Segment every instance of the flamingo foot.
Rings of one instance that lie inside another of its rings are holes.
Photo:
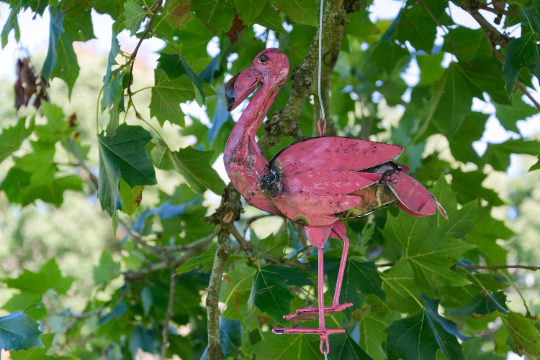
[[[296,313],[283,316],[284,320],[297,321],[307,321],[316,320],[319,316],[319,307],[313,307],[311,308],[297,309]],[[333,315],[338,312],[342,311],[349,307],[353,305],[352,303],[346,303],[344,304],[339,304],[325,307],[324,312],[325,316]]]
[[[328,335],[339,333],[345,333],[345,329],[328,329],[324,328],[275,328],[272,330],[274,334],[309,334],[320,335],[321,340],[320,343],[320,350],[325,356],[329,353],[330,349],[328,338]],[[326,341],[326,350],[324,346]]]

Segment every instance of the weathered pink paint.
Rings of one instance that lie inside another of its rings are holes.
[[[304,226],[309,243],[318,248],[318,307],[298,310],[295,314],[285,315],[285,319],[299,321],[319,319],[319,329],[295,328],[291,329],[273,328],[275,334],[319,334],[321,338],[321,352],[328,353],[328,335],[345,331],[325,328],[325,317],[347,308],[353,304],[339,304],[339,300],[349,243],[342,220],[365,215],[395,203],[406,212],[415,216],[433,215],[437,210],[448,219],[440,203],[417,181],[406,174],[408,168],[393,161],[403,150],[400,146],[341,137],[319,137],[300,141],[282,150],[268,163],[256,143],[255,136],[277,94],[287,78],[290,65],[285,54],[280,49],[265,49],[254,60],[252,66],[231,79],[225,86],[229,112],[236,107],[260,86],[234,128],[226,144],[224,155],[225,168],[233,184],[249,204],[270,213],[286,217],[295,222]],[[343,240],[344,247],[332,306],[324,307],[323,248],[329,236]],[[320,134],[325,134],[325,123]],[[326,340],[326,350],[322,347]]]

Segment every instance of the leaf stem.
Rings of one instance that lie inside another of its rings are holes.
[[[96,133],[99,134],[99,106],[102,93],[105,85],[103,85],[100,90],[97,101],[96,106]]]
[[[526,301],[523,295],[519,289],[509,276],[507,276],[504,272],[497,270],[495,271],[501,274],[502,274],[505,279],[509,281],[516,291],[517,291],[521,298],[528,314],[532,314],[531,313],[528,306]]]
[[[414,294],[409,290],[402,284],[399,281],[395,280],[395,282],[401,286],[416,302],[421,308],[425,308],[425,306],[418,300]],[[384,282],[388,283],[388,281],[383,277],[385,276],[381,276],[381,278]]]

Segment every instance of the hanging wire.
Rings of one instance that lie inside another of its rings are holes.
[[[318,58],[319,62],[318,67],[318,94],[321,110],[321,119],[324,119],[325,123],[326,123],[326,120],[324,106],[322,99],[321,90],[321,78],[322,56],[322,39],[323,17],[323,10],[324,0],[321,0],[320,9],[320,15],[319,38],[319,51]],[[326,124],[325,125],[326,128]]]

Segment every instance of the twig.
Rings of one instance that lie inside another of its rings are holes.
[[[535,271],[540,269],[540,267],[523,265],[506,265],[492,266],[470,265],[458,265],[461,267],[468,269],[481,269],[492,270],[496,271],[502,269],[524,269],[531,270]]]
[[[188,252],[180,257],[169,259],[165,261],[150,264],[144,268],[134,271],[129,270],[123,273],[126,281],[126,282],[133,281],[146,275],[152,272],[169,268],[176,268],[189,259],[194,256],[206,251],[206,247],[201,246]]]
[[[250,244],[247,242],[245,238],[241,235],[236,227],[233,224],[229,226],[228,231],[229,231],[231,235],[233,235],[240,245],[246,254],[246,256],[250,262],[252,261],[252,257],[250,252],[251,248]]]
[[[131,84],[133,77],[133,71],[135,59],[138,53],[140,47],[146,36],[151,30],[152,24],[157,14],[157,11],[162,4],[163,0],[157,0],[150,10],[152,14],[144,32],[143,33],[132,54],[129,60],[131,64],[129,74],[128,83],[128,87],[127,89],[129,97],[131,103]]]
[[[479,3],[478,6],[478,8],[484,10],[500,15],[507,15],[517,17],[519,17],[519,13],[516,11],[505,10],[501,10],[489,7],[488,6],[487,4],[483,3]]]
[[[174,297],[176,282],[176,270],[173,270],[171,274],[170,285],[170,291],[168,303],[168,307],[165,321],[164,326],[162,332],[162,339],[161,360],[165,360],[166,355],[166,351],[168,343],[168,329],[170,320],[174,313],[174,308],[173,310],[174,302]]]
[[[471,0],[461,0],[458,5],[472,15],[482,28],[492,48],[492,53],[494,53],[502,65],[505,60],[502,54],[496,49],[496,45],[507,46],[511,39],[507,35],[502,34],[485,19],[482,15],[477,12],[479,7],[475,7],[471,4]],[[536,108],[540,111],[540,105],[521,83],[516,78],[516,87],[520,89],[534,104]]]
[[[220,337],[219,323],[220,313],[218,308],[220,288],[223,276],[224,267],[230,253],[230,237],[228,229],[222,229],[218,236],[217,250],[215,256],[214,263],[210,277],[208,293],[206,300],[208,324],[208,341],[209,339],[207,356],[208,360],[221,360],[222,356],[222,351]]]
[[[97,178],[92,174],[90,170],[86,165],[80,154],[76,148],[71,138],[68,137],[67,140],[74,154],[77,158],[79,160],[80,164],[85,170],[89,175],[94,188],[93,190],[95,191],[97,190],[99,186],[99,182]]]
[[[504,272],[500,271],[497,270],[497,272],[501,274],[507,280],[511,283],[514,288],[518,293],[521,298],[524,305],[526,309],[527,313],[527,314],[532,315],[532,314],[530,311],[526,301],[523,295],[519,289],[516,285],[511,279],[511,278],[507,276]]]
[[[209,235],[205,237],[185,245],[178,245],[162,246],[158,247],[159,249],[160,250],[167,253],[180,251],[184,251],[201,246],[201,245],[205,245],[210,242],[215,237],[216,233],[215,231]]]
[[[382,264],[378,264],[374,265],[378,268],[383,267],[392,267],[396,264],[394,263],[386,263]]]
[[[462,55],[469,65],[471,67],[473,66],[472,65],[468,58],[464,55],[452,38],[447,30],[438,20],[433,14],[427,5],[424,0],[419,0],[422,4],[427,12],[437,25],[439,27],[445,31],[446,35],[456,50],[456,51]]]

